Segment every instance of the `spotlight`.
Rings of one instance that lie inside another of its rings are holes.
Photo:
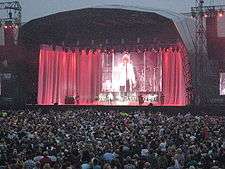
[[[209,17],[209,14],[208,13],[204,13],[204,17],[207,18]]]
[[[224,15],[221,13],[219,13],[218,16],[221,17]]]
[[[224,12],[221,8],[218,12],[218,16],[221,17],[225,16],[224,15]]]
[[[13,25],[12,21],[6,21],[4,25],[5,30],[6,29],[13,28]]]

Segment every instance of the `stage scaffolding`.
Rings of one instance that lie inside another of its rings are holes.
[[[218,85],[215,80],[215,74],[214,74],[216,67],[212,65],[212,61],[209,59],[207,50],[207,38],[206,34],[205,21],[207,17],[217,17],[217,15],[223,12],[225,6],[223,5],[211,6],[204,6],[204,0],[196,0],[196,6],[191,8],[191,12],[192,16],[196,21],[195,22],[195,43],[194,41],[195,53],[193,54],[192,65],[192,81],[191,86],[189,92],[192,98],[192,105],[203,105],[212,104],[213,102],[213,98],[217,97],[218,95],[218,90],[217,92]]]
[[[10,22],[16,25],[20,26],[21,24],[21,16],[22,8],[19,2],[17,1],[14,1],[10,2],[1,2],[0,5],[0,10],[5,11],[6,11],[6,15],[8,16],[4,17],[0,17],[0,23],[3,24],[8,24],[6,23]]]

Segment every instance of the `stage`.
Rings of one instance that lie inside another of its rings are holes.
[[[63,14],[55,14],[55,19],[53,20],[47,15],[45,19],[46,23],[52,22],[47,28],[42,19],[38,19],[23,26],[21,40],[25,46],[30,46],[28,51],[27,56],[34,56],[32,59],[33,66],[32,67],[34,79],[30,78],[26,84],[31,88],[26,88],[27,92],[26,97],[32,97],[34,103],[41,105],[67,105],[66,99],[69,97],[75,97],[75,102],[79,101],[78,105],[117,106],[145,106],[149,105],[160,106],[185,106],[191,103],[187,90],[190,86],[192,81],[192,75],[190,70],[189,47],[186,42],[191,42],[182,38],[181,33],[185,30],[180,30],[176,21],[169,16],[167,17],[156,12],[130,10],[124,9],[92,8],[94,9],[85,9]],[[143,96],[143,102],[139,100],[140,95],[150,94],[156,97],[152,100],[148,100],[148,96]],[[132,98],[124,99],[125,93],[133,93]],[[54,30],[59,30],[68,36],[61,38],[61,34]],[[113,97],[109,96],[101,96],[107,93],[112,93]],[[66,25],[70,30],[61,25]],[[114,94],[118,92],[120,96]],[[38,43],[34,43],[36,39]]]
[[[38,93],[37,102],[40,105],[51,105],[55,104],[62,105],[70,104],[87,105],[93,105],[136,106],[141,105],[145,106],[150,105],[165,106],[169,105],[178,106],[183,106],[187,105],[189,101],[186,91],[186,81],[185,70],[183,66],[183,61],[186,56],[184,48],[179,44],[175,44],[176,50],[172,47],[165,50],[158,50],[158,51],[151,49],[147,51],[123,51],[119,52],[114,50],[105,51],[98,49],[94,50],[69,51],[71,50],[65,51],[62,47],[56,46],[53,50],[53,46],[42,45],[40,50],[39,61]]]

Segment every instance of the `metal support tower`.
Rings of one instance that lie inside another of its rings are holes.
[[[194,105],[198,105],[205,100],[204,97],[204,92],[202,88],[203,87],[201,84],[203,79],[204,74],[203,70],[204,58],[207,57],[206,43],[206,35],[204,25],[204,9],[203,11],[204,4],[204,0],[196,0],[196,5],[198,6],[191,8],[193,14],[194,12],[194,16],[196,20],[195,23],[195,53],[193,67],[194,72],[193,73],[193,79],[192,77],[193,83],[192,81],[193,89],[193,103],[190,103]]]
[[[22,8],[19,2],[17,1],[14,1],[10,2],[1,2],[0,5],[0,10],[5,10],[7,13],[7,17],[1,18],[0,16],[0,23],[4,23],[3,24],[7,22],[11,22],[19,26],[21,25],[21,14]]]
[[[191,10],[192,16],[196,19],[195,42],[195,54],[193,66],[193,80],[192,84],[194,89],[193,90],[193,100],[194,100],[193,104],[198,105],[203,103],[208,104],[209,100],[215,95],[215,91],[213,91],[212,86],[212,79],[210,79],[210,77],[212,73],[212,69],[209,58],[208,59],[207,48],[207,42],[205,26],[205,18],[210,17],[218,17],[219,14],[224,14],[225,9],[225,5],[220,5],[208,6],[204,6],[204,0],[196,0],[196,6],[191,8]],[[210,5],[212,4],[212,1],[210,1]]]

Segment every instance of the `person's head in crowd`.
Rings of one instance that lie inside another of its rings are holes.
[[[190,166],[189,169],[196,169],[195,166]]]
[[[49,163],[45,163],[47,164],[44,164],[43,169],[52,169]]]
[[[94,158],[92,160],[92,169],[101,169],[100,163],[99,163],[98,159]]]
[[[110,164],[109,163],[105,163],[107,164],[104,164],[103,169],[112,169]]]
[[[145,162],[144,164],[144,168],[142,169],[151,169],[151,166],[149,162]]]

